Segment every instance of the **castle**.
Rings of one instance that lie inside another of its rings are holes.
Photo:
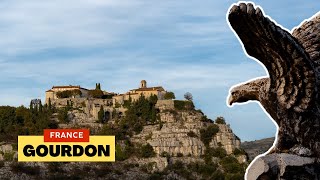
[[[49,102],[49,98],[52,102],[52,100],[60,99],[57,97],[57,93],[60,92],[66,91],[79,90],[81,93],[81,95],[76,96],[73,98],[82,97],[88,97],[88,94],[89,90],[78,86],[68,85],[70,86],[54,86],[49,90],[46,91],[45,94],[46,95],[45,102],[47,105]]]
[[[137,100],[142,95],[147,98],[148,98],[153,95],[157,95],[158,99],[163,99],[164,96],[167,91],[161,86],[151,87],[147,87],[147,83],[146,80],[141,80],[139,88],[130,90],[127,92],[123,94],[108,93],[104,91],[103,90],[103,94],[108,95],[112,95],[107,98],[108,99],[112,99],[112,102],[109,101],[108,105],[112,105],[115,106],[116,104],[123,105],[124,101],[131,99],[133,101]],[[50,99],[51,103],[52,102],[59,99],[64,99],[57,96],[58,92],[68,91],[72,91],[76,90],[82,92],[77,95],[71,97],[74,98],[86,98],[91,99],[89,91],[94,91],[82,87],[78,85],[79,86],[74,86],[71,85],[67,86],[54,86],[49,90],[46,91],[46,94],[45,103],[48,104]]]
[[[133,89],[124,94],[119,94],[115,96],[112,97],[113,101],[113,104],[120,103],[118,104],[123,104],[125,100],[129,100],[131,98],[132,101],[138,100],[141,95],[142,95],[147,98],[153,95],[155,95],[159,98],[157,99],[163,99],[164,95],[166,92],[163,87],[159,86],[155,87],[147,87],[147,82],[144,80],[143,79],[140,83],[140,87],[137,89]]]

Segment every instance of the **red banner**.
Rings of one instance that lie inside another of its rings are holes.
[[[89,142],[89,136],[90,134],[89,129],[44,129],[44,142]]]

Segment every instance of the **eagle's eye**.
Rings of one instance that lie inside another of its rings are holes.
[[[232,92],[231,95],[234,96],[235,94],[235,92]]]

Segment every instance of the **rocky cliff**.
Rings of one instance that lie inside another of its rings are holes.
[[[161,179],[185,179],[218,178],[225,175],[229,177],[238,177],[242,178],[246,165],[247,157],[240,149],[240,140],[232,131],[229,125],[224,122],[216,123],[209,119],[199,110],[193,108],[185,109],[177,109],[173,100],[159,100],[155,106],[157,114],[157,121],[144,124],[141,132],[136,132],[117,141],[116,151],[117,155],[124,154],[125,158],[117,159],[117,163],[28,163],[24,164],[13,162],[16,161],[15,148],[6,144],[3,148],[8,155],[8,151],[13,152],[11,162],[6,161],[4,164],[0,164],[0,173],[1,177],[15,179],[31,179],[53,177],[57,179],[66,176],[70,178],[79,177],[86,179],[147,179],[153,177],[161,177]],[[87,126],[100,130],[106,127],[117,127],[121,122],[121,116],[116,116],[119,118],[111,118],[103,125],[94,120],[97,110],[101,104],[108,102],[97,102],[93,100],[78,99],[72,101],[72,108],[68,112],[69,123],[60,123],[59,127],[71,127],[77,125],[77,127]],[[141,146],[150,145],[154,155],[148,157],[140,156]],[[65,107],[67,102],[61,101],[54,102],[56,106]],[[132,148],[130,152],[126,150],[126,142],[130,142]],[[107,111],[112,111],[107,107],[103,107]],[[121,113],[121,107],[115,110]]]
[[[269,138],[268,138],[252,141],[246,141],[241,143],[241,148],[245,150],[245,151],[248,155],[249,160],[253,160],[255,157],[268,151],[272,146],[274,142],[275,138],[273,137]]]

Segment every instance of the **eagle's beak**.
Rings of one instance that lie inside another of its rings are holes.
[[[230,95],[228,99],[228,104],[231,106],[234,102],[233,97]]]

